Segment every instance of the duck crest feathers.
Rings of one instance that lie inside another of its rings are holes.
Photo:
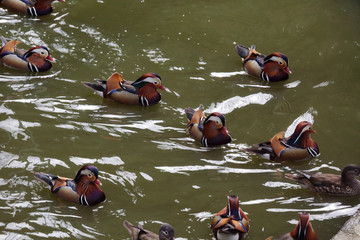
[[[123,76],[120,74],[116,72],[110,76],[106,82],[106,95],[109,95],[111,91],[121,88],[121,82],[123,82]]]
[[[21,43],[21,41],[13,40],[8,42],[1,48],[0,55],[2,55],[3,53],[10,52],[15,52],[15,46],[20,43]]]

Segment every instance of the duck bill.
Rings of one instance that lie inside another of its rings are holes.
[[[50,61],[55,62],[55,60],[49,55],[45,58]]]
[[[102,184],[98,179],[94,179],[96,180],[94,181],[97,185],[102,186]]]
[[[159,88],[164,91],[167,91],[165,87],[161,86]]]
[[[284,69],[288,74],[292,74],[291,69],[290,71],[289,67],[287,67]]]

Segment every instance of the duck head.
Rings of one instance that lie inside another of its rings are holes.
[[[296,227],[295,228],[290,234],[293,239],[304,240],[315,240],[318,238],[317,237],[314,230],[313,229],[309,218],[311,214],[307,213],[303,212],[304,213],[300,213],[300,218]]]
[[[316,133],[315,129],[314,131],[310,122],[306,121],[301,121],[296,127],[294,132],[289,138],[287,141],[287,143],[293,146],[298,146],[304,148],[309,147],[307,146],[312,145],[308,142],[312,141],[311,137],[310,136],[311,133]]]
[[[174,230],[174,229],[170,224],[166,223],[165,223],[161,225],[159,232],[159,239],[162,240],[173,240],[175,235]]]
[[[342,169],[341,177],[345,182],[349,182],[354,180],[354,178],[357,182],[356,177],[360,176],[360,167],[354,164],[350,164],[346,166],[345,166],[343,170]]]
[[[132,84],[138,91],[139,92],[144,91],[143,87],[151,88],[156,89],[160,89],[166,91],[166,90],[162,85],[161,78],[158,74],[154,73],[147,73],[145,74],[144,74],[133,83]]]
[[[157,88],[166,91],[166,90],[162,85],[161,78],[158,74],[154,73],[146,73],[139,78],[134,82],[131,84],[136,88],[137,94],[143,98],[139,98],[141,99],[145,98],[147,102],[159,102],[161,99],[161,94],[157,92]]]
[[[25,58],[29,61],[31,62],[31,59],[34,59],[34,57],[38,57],[49,61],[55,61],[51,56],[49,51],[47,47],[43,46],[38,46],[31,48],[22,56]]]
[[[98,172],[99,174],[97,167],[96,167],[92,165],[84,165],[77,173],[76,178],[75,176],[74,180],[77,184],[80,183],[87,185],[92,183],[96,184],[100,186],[102,185],[100,181],[98,179]]]
[[[279,81],[288,79],[289,75],[290,73],[291,75],[291,71],[288,66],[288,60],[287,56],[281,53],[277,52],[276,52],[267,56],[264,60],[263,75],[265,76],[261,76],[265,79],[271,79],[271,81]]]
[[[210,139],[214,138],[220,134],[221,135],[222,135],[230,137],[227,130],[225,126],[225,117],[221,113],[215,112],[213,113],[212,113],[205,119],[203,129],[203,133],[206,138]]]

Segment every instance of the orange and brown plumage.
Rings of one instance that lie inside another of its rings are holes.
[[[228,132],[225,125],[225,117],[220,113],[216,112],[212,113],[207,117],[203,114],[203,105],[201,104],[198,110],[195,111],[193,108],[186,108],[185,112],[189,121],[188,125],[188,129],[190,136],[198,142],[207,147],[217,146],[229,143],[232,141],[231,137]]]
[[[84,165],[77,173],[74,179],[63,177],[58,176],[47,173],[37,172],[34,173],[34,177],[48,185],[52,193],[56,194],[59,198],[75,203],[79,203],[85,205],[96,205],[102,202],[106,199],[104,192],[98,187],[102,185],[98,179],[98,170],[95,166],[91,165]]]
[[[288,79],[291,72],[288,66],[288,59],[286,55],[279,52],[275,52],[267,56],[260,53],[255,50],[255,46],[253,44],[250,48],[239,44],[234,48],[243,60],[243,68],[249,75],[257,77],[269,82],[274,82],[286,80]]]
[[[83,82],[83,85],[92,89],[100,95],[115,102],[128,105],[133,105],[150,106],[158,103],[161,99],[161,95],[156,89],[166,90],[162,85],[161,77],[155,73],[148,73],[144,74],[135,81],[125,81],[122,75],[116,72],[109,77],[106,81],[102,80],[94,79],[98,83]]]
[[[37,46],[33,47],[28,50],[18,49],[16,47],[17,44],[21,43],[20,41],[14,40],[7,42],[4,37],[0,37],[4,46],[0,50],[0,62],[5,66],[13,69],[34,72],[42,72],[50,70],[52,67],[52,63],[54,60],[51,56],[48,48],[44,46]]]
[[[226,207],[216,214],[211,223],[211,228],[215,238],[218,240],[224,240],[228,239],[239,240],[243,238],[249,231],[250,226],[248,217],[246,215],[243,211],[239,206],[239,200],[238,196],[228,196],[228,202]]]
[[[293,231],[284,234],[276,238],[270,237],[265,240],[317,240],[317,236],[314,230],[310,221],[310,214],[308,213],[302,212],[301,214],[300,212],[300,217],[298,222],[296,226]]]
[[[272,137],[269,141],[254,145],[253,147],[247,148],[244,150],[255,153],[261,156],[266,159],[281,161],[294,161],[305,160],[314,157],[318,156],[320,153],[319,148],[316,142],[311,138],[310,134],[315,132],[312,127],[311,123],[307,121],[302,121],[298,123],[292,135],[285,139],[285,132],[283,131],[276,134]]]

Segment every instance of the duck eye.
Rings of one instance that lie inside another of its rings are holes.
[[[159,84],[155,81],[154,84],[155,85]]]
[[[279,65],[283,65],[283,62],[279,62]]]
[[[89,173],[88,176],[89,177],[93,176]]]

